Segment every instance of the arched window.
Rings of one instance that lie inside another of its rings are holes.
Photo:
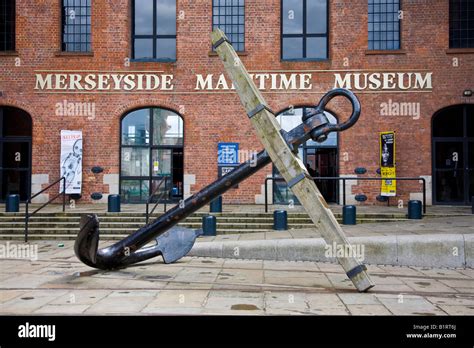
[[[130,112],[122,119],[121,130],[121,167],[120,178],[121,194],[124,202],[133,203],[144,203],[162,180],[166,178],[166,184],[161,184],[157,197],[163,192],[173,192],[173,197],[182,197],[183,175],[183,147],[184,141],[183,118],[173,111],[161,108],[145,108]]]

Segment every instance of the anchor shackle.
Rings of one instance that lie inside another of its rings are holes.
[[[334,132],[341,132],[350,128],[356,124],[361,114],[361,106],[359,101],[355,94],[348,90],[338,88],[340,89],[334,89],[325,94],[316,107],[310,111],[306,112],[303,116],[303,123],[309,122],[314,116],[324,120],[320,126],[311,131],[310,136],[313,141],[322,142],[326,140],[329,133]],[[325,114],[328,110],[326,108],[330,101],[338,96],[342,96],[349,100],[352,106],[352,113],[348,120],[342,123],[330,124]]]

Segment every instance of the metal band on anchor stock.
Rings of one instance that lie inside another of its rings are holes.
[[[305,173],[301,173],[301,174],[297,176],[288,182],[288,187],[291,188],[307,177]]]
[[[351,279],[358,275],[359,274],[367,270],[367,267],[364,265],[359,265],[354,268],[346,273],[349,278]]]
[[[230,44],[232,43],[225,37],[221,37],[223,38],[220,38],[213,46],[214,51],[216,49],[222,44],[225,42],[226,42]]]
[[[268,106],[261,104],[259,104],[256,108],[247,113],[248,117],[251,118],[258,114],[259,113],[264,110],[266,110],[273,114],[273,112],[272,110],[268,108]]]

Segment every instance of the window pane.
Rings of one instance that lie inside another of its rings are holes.
[[[468,105],[464,106],[467,108],[467,136],[470,137],[474,137],[474,105]],[[474,160],[474,152],[471,152],[473,160]],[[474,167],[470,167],[473,168],[474,168]]]
[[[182,118],[174,113],[174,112],[162,109],[153,109],[153,145],[183,145],[183,122]]]
[[[283,21],[283,34],[303,34],[303,0],[283,0],[283,11],[282,15]]]
[[[156,22],[157,28],[157,35],[176,35],[176,0],[157,0],[157,9],[156,7],[157,14],[157,18]]]
[[[122,148],[121,165],[121,175],[126,176],[133,176],[137,177],[142,176],[149,176],[149,148],[126,148]]]
[[[468,154],[469,158],[468,167],[473,173],[474,171],[474,142],[469,142],[468,147]],[[474,181],[471,181],[473,186],[474,186]]]
[[[135,0],[135,35],[153,35],[153,0]]]
[[[444,110],[439,114],[435,116],[433,123],[433,137],[463,137],[464,133],[463,106],[455,106]]]
[[[368,45],[369,49],[382,50],[393,50],[400,49],[400,43],[399,12],[400,8],[399,4],[399,0],[369,0],[368,11]]]
[[[436,153],[435,164],[437,169],[453,169],[457,170],[462,168],[464,162],[463,153],[463,142],[436,142]]]
[[[27,142],[18,142],[3,142],[2,151],[2,157],[3,161],[2,164],[3,168],[16,169],[22,168],[25,169],[29,168],[30,154],[30,144]]]
[[[11,51],[15,50],[15,0],[2,0],[0,4],[0,51]]]
[[[123,180],[121,183],[121,197],[122,195],[124,201],[130,203],[138,203],[143,201],[142,195],[141,182],[140,180]]]
[[[135,39],[134,56],[135,59],[153,59],[153,39]]]
[[[303,58],[303,39],[301,38],[283,38],[283,51],[282,58],[285,59],[299,59]]]
[[[172,159],[172,151],[166,149],[160,150],[153,150],[152,155],[152,175],[155,176],[163,176],[161,175],[169,176],[171,175]]]
[[[307,33],[312,34],[327,34],[327,0],[307,0]]]
[[[0,116],[3,112],[3,121],[2,128],[3,134],[0,134],[0,136],[8,137],[9,136],[32,136],[32,122],[29,114],[20,109],[15,108],[11,107],[4,107],[0,109]]]
[[[156,50],[157,50],[156,55],[156,59],[169,60],[176,60],[176,39],[157,39],[156,42],[157,47]]]
[[[301,108],[297,108],[295,109],[291,109],[278,115],[277,119],[282,129],[286,131],[290,131],[295,128],[301,124],[301,118],[303,115],[303,109]]]
[[[91,45],[91,0],[75,1],[76,2],[63,0],[62,13],[62,51],[85,52],[90,51]]]
[[[127,115],[122,121],[122,145],[145,145],[149,144],[149,109],[142,109],[133,112]]]
[[[450,22],[450,48],[474,48],[474,4],[468,0],[450,0],[450,10],[449,14]]]
[[[450,170],[446,171],[436,171],[436,181],[437,185],[436,189],[437,193],[437,198],[436,196],[438,202],[462,202],[464,199],[464,170]]]
[[[307,43],[306,48],[307,58],[312,58],[323,59],[327,58],[327,41],[326,37],[319,37],[315,38],[307,38]]]
[[[244,11],[245,9],[244,4],[244,0],[230,0],[222,4],[218,1],[213,1],[213,29],[218,27],[224,31],[236,51],[244,51],[244,26],[245,22]]]
[[[168,198],[167,193],[171,192],[172,186],[172,178],[170,177],[163,177],[163,178],[152,180],[152,187],[149,194],[151,195],[153,192],[153,197],[151,200],[152,203],[156,203],[159,200],[164,200]],[[165,181],[167,182],[163,181],[162,180],[167,180]]]

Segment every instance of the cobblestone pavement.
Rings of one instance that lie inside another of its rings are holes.
[[[1,259],[0,278],[0,314],[25,314],[42,315],[61,314],[108,315],[131,314],[146,315],[175,314],[198,315],[206,314],[227,315],[399,315],[474,315],[474,269],[437,269],[412,267],[368,266],[369,271],[377,286],[368,293],[360,294],[356,292],[340,266],[332,264],[305,262],[287,262],[194,258],[188,257],[173,265],[164,265],[159,258],[119,271],[99,271],[86,267],[75,258],[71,242],[66,242],[63,247],[56,242],[40,241],[38,245],[38,260]]]

